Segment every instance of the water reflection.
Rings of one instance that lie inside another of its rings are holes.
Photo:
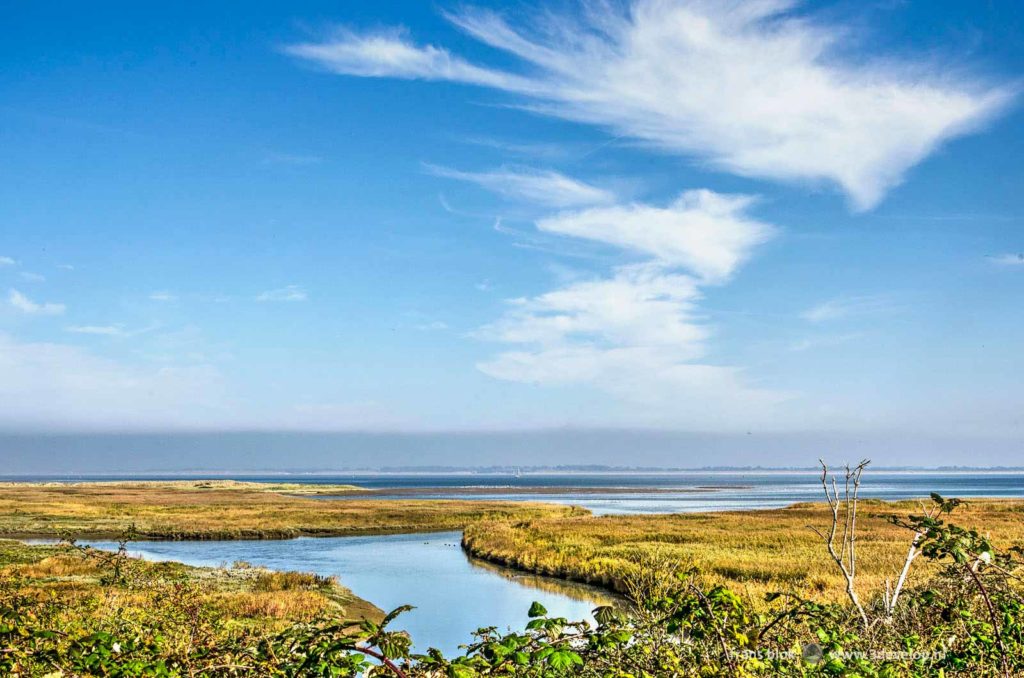
[[[620,607],[626,605],[626,599],[603,589],[588,584],[528,573],[505,567],[477,558],[466,555],[467,560],[473,567],[482,569],[521,585],[540,591],[556,594],[578,601],[590,604],[594,607],[608,605]]]

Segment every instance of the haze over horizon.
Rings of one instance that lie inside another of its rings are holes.
[[[210,6],[69,5],[56,23],[46,3],[13,5],[0,33],[0,457],[0,474],[251,468],[603,464],[615,466],[807,466],[817,459],[871,457],[882,466],[1013,466],[1024,461],[1024,233],[1023,27],[1012,3],[639,0],[604,3],[334,3],[316,0],[237,11]]]

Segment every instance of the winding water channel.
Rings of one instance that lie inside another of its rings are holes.
[[[471,633],[484,624],[520,630],[528,620],[526,612],[533,601],[539,601],[553,614],[573,619],[591,619],[591,610],[598,605],[611,603],[615,599],[598,589],[554,579],[523,574],[470,559],[459,547],[460,532],[362,537],[302,538],[289,540],[170,542],[135,542],[130,552],[151,560],[172,560],[199,566],[229,565],[240,560],[277,570],[308,571],[323,575],[337,575],[345,587],[386,611],[405,603],[417,608],[403,616],[397,626],[411,633],[417,652],[433,646],[449,654],[471,641]],[[91,542],[95,547],[117,549],[116,542]]]

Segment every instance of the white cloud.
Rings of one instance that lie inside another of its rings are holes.
[[[632,414],[636,421],[693,425],[719,424],[731,414],[746,421],[768,421],[770,411],[788,395],[748,386],[739,368],[708,364],[708,341],[712,332],[699,311],[703,287],[725,282],[756,246],[772,236],[776,228],[746,215],[753,198],[698,190],[686,192],[666,208],[637,203],[563,212],[537,221],[541,231],[605,243],[647,256],[646,262],[615,267],[610,277],[581,277],[576,271],[563,276],[559,288],[536,296],[509,300],[510,308],[499,320],[476,331],[476,337],[516,346],[476,365],[480,371],[499,379],[530,384],[593,386],[638,407]]]
[[[288,285],[284,287],[266,291],[256,296],[256,301],[263,302],[293,302],[306,301],[308,296],[304,289],[296,285]]]
[[[166,291],[155,291],[149,295],[149,299],[155,301],[163,302],[167,302],[176,301],[178,297],[174,294]]]
[[[991,257],[994,264],[1005,266],[1024,266],[1024,253],[1015,253],[1017,254],[1008,253]]]
[[[620,205],[557,215],[539,220],[537,224],[539,230],[599,241],[652,256],[667,265],[684,267],[709,280],[723,280],[729,276],[755,246],[767,240],[774,229],[743,214],[753,199],[745,196],[724,195],[705,190],[687,191],[670,206],[663,208],[640,204]]]
[[[43,282],[46,280],[45,276],[37,273],[31,272],[21,272],[20,277],[24,280],[28,282]]]
[[[613,278],[578,282],[533,298],[511,300],[512,308],[501,320],[482,329],[479,334],[483,337],[503,342],[536,344],[546,347],[555,347],[578,343],[601,346],[671,346],[678,355],[692,358],[700,356],[699,344],[706,336],[706,330],[691,321],[691,312],[700,296],[696,279],[685,275],[669,273],[654,265],[635,265],[618,268]]]
[[[863,295],[864,296],[840,297],[829,300],[814,306],[801,313],[801,318],[809,322],[816,323],[837,320],[849,317],[876,313],[893,311],[896,307],[891,299],[885,296]]]
[[[512,308],[497,322],[478,331],[478,337],[523,346],[519,349],[505,352],[477,365],[486,374],[502,380],[547,385],[591,385],[641,407],[635,414],[639,421],[694,425],[720,425],[730,412],[749,420],[766,417],[769,409],[785,397],[781,394],[746,386],[738,368],[697,363],[705,356],[710,330],[698,316],[697,304],[701,298],[700,279],[664,269],[661,265],[651,263],[618,267],[611,278],[575,282],[533,298],[512,300]]]
[[[611,192],[552,171],[527,168],[504,168],[483,172],[466,172],[430,164],[425,164],[427,171],[436,176],[470,182],[508,198],[524,200],[544,206],[562,208],[614,203],[615,195]]]
[[[17,290],[11,289],[8,296],[9,303],[15,308],[23,313],[30,315],[60,315],[64,313],[67,307],[63,304],[46,302],[44,303],[36,303]]]
[[[842,188],[856,209],[872,208],[914,166],[947,140],[970,131],[1002,111],[1017,92],[1011,87],[985,85],[976,77],[955,68],[941,68],[925,59],[866,59],[850,50],[849,29],[791,13],[798,5],[794,0],[761,0],[747,3],[721,0],[634,0],[624,12],[605,2],[588,4],[578,17],[556,17],[547,12],[517,27],[490,11],[467,11],[448,18],[474,38],[521,61],[525,75],[472,64],[437,46],[416,46],[401,30],[364,34],[343,30],[320,42],[292,45],[285,50],[335,73],[359,76],[453,81],[494,88],[523,96],[533,111],[605,127],[614,133],[642,140],[664,151],[698,158],[736,174],[786,181],[828,181]]]
[[[227,404],[221,377],[214,367],[203,365],[181,367],[171,366],[135,366],[105,359],[73,346],[55,343],[22,343],[0,332],[0,425],[63,427],[115,427],[119,429],[157,425],[193,426],[223,421],[221,409]]]
[[[17,263],[14,259],[6,256],[0,256],[0,267],[13,266]]]

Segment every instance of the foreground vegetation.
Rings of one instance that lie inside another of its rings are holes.
[[[356,596],[333,579],[305,573],[277,572],[238,563],[228,568],[199,568],[172,562],[153,563],[127,557],[125,552],[109,553],[68,544],[52,546],[29,546],[16,541],[0,540],[0,676],[120,675],[174,675],[153,669],[157,665],[187,667],[223,644],[246,643],[290,629],[296,624],[329,617],[382,619],[382,611]],[[207,675],[219,674],[207,664]]]
[[[0,541],[0,676],[279,676],[382,676],[408,678],[492,676],[613,678],[735,676],[1024,676],[1024,550],[1011,544],[1020,531],[1018,502],[981,502],[971,505],[934,495],[930,502],[913,505],[858,502],[861,466],[846,472],[844,493],[824,482],[828,505],[795,507],[786,512],[762,513],[689,517],[677,524],[665,517],[626,519],[569,518],[550,543],[567,543],[575,532],[577,560],[559,559],[583,572],[599,572],[636,603],[631,609],[597,608],[595,624],[551,617],[535,602],[523,632],[480,628],[459,656],[447,657],[436,651],[415,655],[408,635],[390,628],[407,607],[385,614],[364,608],[334,582],[312,575],[270,573],[240,565],[223,571],[131,560],[124,547],[113,555],[69,544],[43,548]],[[478,534],[553,534],[549,518],[535,518],[502,525],[489,521]],[[535,540],[520,545],[524,565],[544,553]],[[784,537],[790,538],[808,573],[799,577]],[[714,562],[707,540],[723,539],[718,557],[734,560]],[[720,570],[702,571],[691,564],[699,557]],[[744,559],[743,538],[755,555]],[[960,519],[980,527],[961,527]]]
[[[515,501],[320,499],[297,495],[301,493],[336,493],[352,486],[320,486],[314,490],[307,485],[248,483],[228,481],[178,481],[170,482],[52,483],[0,483],[0,538],[60,537],[69,534],[81,538],[115,538],[130,524],[135,525],[139,539],[216,539],[287,538],[299,536],[335,536],[457,530],[481,519],[520,520],[586,514],[582,509],[548,504]]]

